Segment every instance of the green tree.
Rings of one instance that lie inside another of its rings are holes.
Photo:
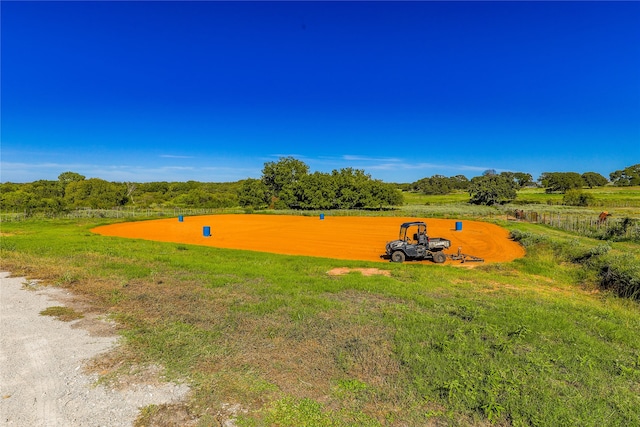
[[[186,193],[181,194],[171,201],[177,206],[186,207],[209,208],[217,208],[228,207],[237,205],[237,200],[234,196],[233,200],[221,193],[208,191],[204,186],[202,187],[193,189]]]
[[[2,187],[2,192],[0,192],[0,207],[2,211],[11,212],[9,211],[25,212],[30,215],[38,206],[37,198],[31,192],[25,191],[22,187],[12,188],[12,191],[6,191],[7,187],[4,183]]]
[[[210,206],[217,208],[239,206],[238,195],[242,184],[239,180],[238,182],[214,183],[203,183],[200,189],[211,194]]]
[[[533,183],[533,178],[531,174],[522,172],[515,172],[513,175],[515,180],[517,183],[519,188],[523,188],[528,185]]]
[[[640,164],[636,164],[625,168],[622,170],[618,170],[614,172],[610,173],[610,179],[612,183],[616,186],[633,186],[640,185]]]
[[[24,190],[33,194],[35,202],[32,205],[33,210],[50,213],[59,213],[66,210],[66,204],[63,198],[64,191],[59,181],[43,180],[38,180],[24,185]]]
[[[539,180],[547,193],[556,192],[564,193],[568,190],[575,189],[579,189],[584,186],[584,182],[580,174],[573,172],[545,172],[540,176]]]
[[[142,183],[138,184],[136,192],[136,201],[137,205],[142,207],[157,206],[165,205],[170,199],[167,195],[169,188],[169,183],[165,181],[157,182]]]
[[[474,204],[489,205],[502,204],[507,203],[515,199],[517,195],[515,181],[504,175],[485,175],[478,177],[471,178],[469,189],[470,199],[470,203]]]
[[[268,190],[267,196],[271,201],[273,207],[280,209],[292,207],[296,206],[296,199],[295,194],[298,183],[308,172],[309,168],[305,163],[290,156],[281,158],[276,162],[269,162],[265,163],[262,173],[262,180]]]
[[[567,190],[563,197],[563,204],[571,206],[582,206],[586,207],[594,204],[595,199],[593,195],[585,193],[580,190],[573,189],[571,190]]]
[[[371,180],[370,183],[371,205],[368,207],[380,209],[386,206],[397,206],[403,204],[403,196],[401,191],[393,184],[385,183],[379,180]]]
[[[85,176],[75,172],[68,171],[60,174],[58,177],[59,186],[60,186],[61,197],[64,197],[67,187],[70,183],[77,182],[85,180]]]
[[[516,188],[519,189],[523,188],[526,185],[534,181],[530,174],[521,172],[517,172],[503,171],[499,175],[504,177],[513,182]]]
[[[468,178],[466,176],[462,175],[457,175],[450,178],[450,182],[453,188],[457,190],[467,190],[469,186],[470,182]]]
[[[200,188],[196,188],[186,192],[188,193],[183,193],[175,197],[172,201],[176,206],[185,207],[193,207],[208,208],[212,207],[212,196],[210,193],[206,192]]]
[[[167,191],[166,196],[168,200],[172,200],[181,195],[186,194],[193,190],[197,189],[201,187],[202,183],[192,180],[184,182],[171,182]]]
[[[25,185],[27,190],[34,194],[37,198],[54,198],[63,196],[63,190],[60,186],[59,181],[42,180],[38,180],[31,183]]]
[[[329,174],[318,172],[308,174],[308,166],[302,162],[291,157],[285,157],[276,162],[265,163],[261,180],[264,187],[260,188],[256,183],[251,181],[247,182],[240,192],[239,198],[248,205],[253,198],[262,196],[260,192],[264,190],[267,201],[272,208],[280,209],[379,209],[385,206],[401,204],[403,199],[401,193],[395,184],[386,184],[378,180],[374,180],[362,170],[350,168],[334,170]]]
[[[336,170],[332,171],[332,176],[335,182],[337,188],[336,193],[336,207],[342,209],[358,209],[368,207],[372,204],[371,195],[369,189],[369,183],[372,178],[362,170],[350,168],[344,168],[338,171]]]
[[[30,215],[36,212],[59,213],[66,210],[66,204],[61,196],[61,187],[58,181],[40,180],[29,183],[19,184],[8,183],[0,185],[0,208],[4,211],[15,211],[24,212]]]
[[[429,178],[424,178],[416,182],[416,189],[424,194],[431,195],[441,195],[448,194],[452,192],[454,188],[454,184],[451,179],[441,175],[435,175]]]
[[[318,172],[303,176],[300,180],[296,189],[295,196],[297,201],[297,205],[302,209],[329,209],[333,208],[336,200],[336,182],[330,174]]]
[[[469,180],[463,175],[457,175],[453,177],[448,177],[441,175],[433,175],[432,177],[420,179],[412,184],[410,188],[421,193],[431,195],[438,195],[449,194],[456,190],[467,190],[469,186]]]
[[[74,172],[69,171],[61,173],[58,177],[58,181],[64,185],[62,186],[65,186],[70,183],[73,182],[81,181],[85,179],[85,176],[75,172]]]
[[[86,180],[70,182],[67,186],[65,196],[65,200],[71,207],[88,207],[96,209],[107,209],[123,205],[127,202],[126,195],[126,186],[123,184],[112,183],[98,178],[91,178]]]
[[[590,188],[604,186],[609,182],[605,177],[598,173],[594,172],[586,172],[581,175],[584,184]]]
[[[249,179],[244,180],[238,194],[238,200],[241,207],[251,207],[255,209],[265,208],[268,204],[268,196],[267,198],[268,189],[262,180],[249,178]]]
[[[53,197],[47,198],[39,199],[37,210],[55,214],[67,211],[67,206],[63,198],[59,197]]]

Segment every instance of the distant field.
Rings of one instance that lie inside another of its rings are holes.
[[[404,192],[403,195],[405,205],[423,204],[427,203],[436,205],[437,204],[460,203],[465,203],[469,201],[469,194],[466,192],[458,192],[446,195],[426,195],[414,192]]]
[[[640,215],[640,187],[619,187],[608,186],[590,189],[586,188],[581,191],[593,196],[593,203],[589,206],[584,207],[563,205],[563,194],[554,193],[548,194],[541,188],[528,188],[519,191],[515,200],[508,204],[489,207],[468,204],[469,197],[466,193],[460,192],[449,195],[427,195],[409,192],[404,192],[404,205],[401,210],[417,215],[440,218],[454,216],[466,218],[513,218],[515,210],[524,210],[527,214],[527,219],[535,218],[539,221],[560,227],[568,230],[579,231],[585,228],[591,228],[592,234],[596,234],[593,228],[600,213],[605,210],[612,215],[608,224],[612,226],[626,218],[631,218],[635,220],[635,231],[631,230],[629,234],[638,234]]]
[[[582,189],[583,193],[591,194],[595,200],[596,206],[608,206],[623,207],[627,206],[640,207],[640,187],[622,187],[606,186],[591,189],[587,188]],[[563,194],[546,194],[543,189],[523,189],[518,192],[518,196],[516,200],[519,202],[542,203],[562,203]]]
[[[585,193],[593,195],[595,202],[595,207],[635,207],[640,208],[640,186],[630,187],[622,187],[607,186],[590,189],[588,188],[581,189]],[[411,192],[404,192],[405,205],[424,204],[431,204],[435,205],[442,204],[465,203],[469,201],[469,195],[465,192],[458,192],[447,195],[427,195]],[[557,205],[562,204],[563,194],[557,193],[545,193],[544,188],[527,188],[518,191],[516,200],[513,202],[519,204],[548,204]]]

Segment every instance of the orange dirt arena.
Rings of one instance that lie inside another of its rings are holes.
[[[460,247],[464,253],[482,258],[487,262],[506,262],[524,256],[525,251],[519,244],[509,239],[507,230],[496,225],[477,221],[462,221],[462,229],[456,232],[456,219],[442,219],[389,217],[294,216],[246,214],[227,215],[193,216],[178,218],[121,223],[93,228],[93,232],[101,235],[208,246],[282,254],[321,257],[348,260],[359,260],[389,262],[381,258],[387,242],[398,238],[400,224],[409,221],[425,221],[428,233],[431,237],[443,237],[451,240],[451,248],[446,252],[454,254]],[[210,236],[205,236],[204,230],[210,230]],[[460,263],[448,259],[447,263]]]

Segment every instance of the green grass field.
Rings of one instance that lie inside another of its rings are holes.
[[[188,382],[194,393],[181,410],[199,420],[199,426],[221,425],[219,414],[225,404],[240,404],[244,410],[235,422],[239,426],[441,426],[493,425],[510,426],[640,426],[640,305],[632,299],[620,298],[597,287],[602,264],[640,265],[640,245],[632,242],[602,242],[536,224],[496,221],[517,233],[527,248],[527,257],[505,264],[479,265],[472,269],[428,264],[388,264],[278,255],[97,236],[88,231],[106,220],[74,220],[25,221],[3,224],[0,252],[2,270],[39,279],[82,295],[93,307],[118,322],[125,343],[116,353],[96,362],[106,383],[128,372],[133,365],[161,364],[167,379]],[[136,425],[170,425],[167,420],[176,406],[144,408]],[[391,276],[367,276],[354,272],[339,277],[326,274],[334,267],[371,267],[391,270]],[[60,307],[43,314],[60,315]]]
[[[640,208],[640,187],[625,187],[606,186],[589,189],[584,187],[583,192],[592,195],[594,199],[594,208],[608,207],[609,208],[622,208],[627,207]],[[469,199],[468,193],[461,191],[446,195],[426,195],[418,193],[404,192],[404,200],[406,205],[439,205],[468,203]],[[526,188],[518,191],[514,204],[521,204],[562,205],[563,194],[557,193],[545,193],[545,188]]]

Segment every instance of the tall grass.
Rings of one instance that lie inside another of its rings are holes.
[[[590,273],[595,283],[603,290],[612,291],[621,297],[640,301],[640,266],[638,250],[640,245],[619,245],[612,249],[612,245],[617,244],[610,241],[596,245],[585,243],[579,239],[570,239],[551,238],[546,234],[533,233],[516,229],[510,233],[513,239],[520,242],[531,251],[535,251],[538,246],[551,246],[557,262],[572,262],[583,266],[583,273]]]
[[[594,207],[622,208],[627,207],[640,207],[640,187],[625,187],[603,186],[605,187],[585,188],[580,191],[593,196]],[[527,188],[519,191],[516,200],[519,204],[539,204],[558,205],[562,204],[563,194],[557,193],[546,193],[544,188]]]
[[[230,406],[241,405],[235,416],[238,426],[379,426],[468,425],[559,426],[640,425],[640,311],[637,303],[598,290],[598,269],[585,269],[586,261],[628,255],[637,263],[640,253],[637,243],[610,243],[610,249],[593,249],[604,243],[534,224],[508,223],[527,245],[528,255],[511,263],[482,265],[469,269],[446,265],[377,263],[290,256],[96,236],[87,230],[108,220],[30,221],[4,224],[0,246],[1,269],[41,279],[79,294],[119,323],[124,341],[122,349],[102,363],[115,372],[133,364],[161,364],[168,378],[188,382],[194,391],[185,411],[198,417],[201,425],[223,424],[220,417]],[[354,272],[340,277],[326,274],[333,267],[375,267],[389,270],[392,276],[365,276]],[[144,422],[153,426],[161,417],[162,407],[144,411]]]

